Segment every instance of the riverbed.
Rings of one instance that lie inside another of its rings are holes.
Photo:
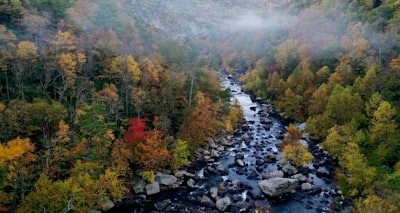
[[[315,157],[313,163],[292,174],[282,171],[280,160],[281,153],[279,145],[286,131],[284,123],[273,106],[260,100],[253,100],[251,96],[244,92],[240,84],[231,77],[221,73],[220,81],[223,89],[230,89],[232,94],[232,101],[237,100],[242,108],[245,121],[235,134],[227,138],[232,142],[229,146],[218,147],[219,152],[212,160],[208,159],[202,167],[192,173],[197,177],[190,178],[195,182],[193,186],[186,186],[187,178],[183,182],[181,187],[144,198],[142,202],[136,202],[115,208],[113,212],[219,212],[218,200],[225,198],[231,201],[223,209],[228,212],[253,212],[257,209],[264,209],[264,212],[287,213],[295,212],[302,213],[337,211],[338,212],[347,211],[342,204],[343,197],[340,190],[335,186],[333,178],[333,171],[335,167],[333,160],[314,143],[304,138],[302,142],[311,149]],[[270,197],[261,192],[257,183],[271,175],[280,174],[285,178],[301,177],[300,183],[295,191],[276,197]]]

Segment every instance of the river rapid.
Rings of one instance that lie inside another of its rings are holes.
[[[141,199],[137,199],[123,202],[109,212],[257,212],[289,213],[336,212],[348,212],[348,208],[343,207],[343,197],[340,190],[335,186],[333,178],[333,172],[336,166],[333,159],[311,141],[303,138],[302,143],[310,149],[314,156],[313,163],[304,167],[299,171],[283,168],[280,164],[281,151],[279,149],[279,145],[286,132],[285,122],[281,118],[272,105],[255,98],[244,92],[241,85],[233,78],[221,73],[220,80],[223,89],[230,89],[232,94],[232,102],[236,99],[242,108],[244,115],[245,122],[236,130],[234,135],[226,137],[222,140],[210,140],[210,150],[205,150],[199,154],[203,164],[194,164],[187,169],[191,176],[183,178],[179,187],[169,189],[155,195],[147,196],[141,194]],[[258,185],[260,181],[275,176],[298,179],[299,184],[294,191],[279,196],[273,197],[264,194]]]

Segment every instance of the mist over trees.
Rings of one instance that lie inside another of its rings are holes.
[[[253,91],[259,96],[274,103],[286,117],[294,122],[305,122],[307,132],[326,150],[338,159],[340,167],[336,173],[336,181],[346,196],[355,200],[354,212],[365,212],[379,209],[385,212],[397,212],[400,207],[400,137],[399,133],[400,83],[400,2],[395,0],[372,0],[332,1],[326,0],[286,1],[258,0],[247,1],[235,0],[118,0],[66,0],[0,0],[0,212],[53,211],[69,211],[72,203],[78,212],[99,208],[104,199],[121,200],[126,190],[124,183],[134,174],[152,183],[156,170],[176,169],[187,164],[197,147],[204,146],[206,138],[232,131],[240,121],[240,110],[236,107],[226,110],[227,99],[220,89],[216,71],[221,70],[241,74],[241,80],[246,89]],[[297,144],[293,142],[286,150],[287,159],[291,158]],[[56,202],[48,201],[56,196]]]

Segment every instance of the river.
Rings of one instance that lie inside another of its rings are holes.
[[[218,212],[214,201],[228,196],[232,203],[227,207],[226,212],[255,212],[256,206],[260,208],[269,206],[265,212],[282,213],[303,213],[337,211],[349,211],[337,200],[342,198],[341,193],[334,184],[332,172],[335,168],[331,165],[332,159],[310,141],[308,143],[315,157],[313,163],[304,168],[301,172],[304,178],[303,183],[311,187],[306,189],[299,186],[295,192],[276,198],[265,196],[260,190],[258,183],[263,179],[263,175],[283,169],[279,163],[281,154],[278,148],[285,131],[285,127],[281,119],[273,110],[273,106],[252,100],[251,96],[243,91],[242,86],[233,79],[221,74],[220,80],[223,89],[230,89],[232,93],[232,100],[237,99],[244,112],[245,123],[230,139],[234,145],[225,148],[215,162],[209,162],[200,169],[193,171],[195,175],[196,187],[183,187],[151,196],[142,202],[126,204],[112,211],[117,212]],[[214,198],[210,190],[218,188],[218,197]],[[242,159],[244,165],[239,166],[236,159]],[[285,173],[285,177],[291,176]],[[307,144],[306,140],[302,141]]]

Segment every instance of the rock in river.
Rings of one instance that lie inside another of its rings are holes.
[[[217,200],[216,205],[217,209],[223,212],[224,211],[231,205],[231,201],[229,197],[225,197],[221,199],[219,199]]]
[[[291,192],[296,189],[299,183],[297,179],[283,178],[282,178],[276,177],[278,178],[273,178],[261,181],[258,184],[262,192],[271,197],[274,197],[282,195]]]

